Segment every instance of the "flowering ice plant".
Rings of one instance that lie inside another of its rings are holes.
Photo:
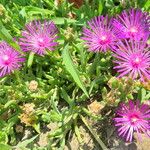
[[[20,68],[22,64],[23,61],[24,63],[25,59],[26,58],[23,58],[21,54],[14,49],[5,42],[1,42],[0,45],[0,77],[4,76],[8,74],[9,74],[15,70]]]
[[[94,18],[88,22],[88,27],[84,27],[83,30],[83,36],[82,38],[85,42],[90,51],[97,52],[105,52],[109,49],[110,49],[114,46],[116,41],[117,41],[116,35],[113,29],[112,23],[112,19],[109,19],[108,16],[104,17],[105,16],[99,16]]]
[[[22,39],[21,37],[19,43],[24,52],[25,51],[31,51],[40,55],[42,55],[46,54],[46,50],[50,50],[50,51],[54,50],[54,48],[58,43],[54,41],[58,38],[57,35],[57,29],[54,23],[50,21],[45,21],[43,22],[34,20],[34,21],[31,22],[27,24],[24,31],[22,31]]]
[[[134,132],[137,132],[139,138],[141,139],[140,134],[141,133],[143,133],[149,136],[150,136],[150,106],[145,104],[140,104],[140,101],[133,102],[131,99],[126,105],[126,103],[122,103],[118,108],[116,112],[116,117],[114,118],[115,124],[115,125],[117,128],[119,136],[121,136],[127,140],[125,141],[132,141]]]
[[[150,18],[146,12],[142,12],[141,10],[137,9],[131,9],[127,11],[125,9],[120,15],[119,14],[117,18],[113,20],[113,23],[114,29],[119,38],[127,39],[131,39],[138,40],[138,41],[142,39],[147,40],[148,36],[149,38],[150,30]]]
[[[128,40],[130,41],[125,40],[123,41],[118,42],[117,46],[114,51],[114,53],[113,55],[115,60],[114,61],[115,65],[114,69],[116,69],[119,74],[118,78],[119,77],[122,77],[128,75],[130,78],[137,79],[139,78],[143,82],[145,78],[150,79],[150,56],[149,45],[147,45],[147,43],[143,41],[138,42],[133,40]]]

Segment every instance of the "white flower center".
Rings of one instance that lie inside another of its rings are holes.
[[[140,61],[140,58],[137,57],[135,60],[135,63],[138,63],[136,64],[140,63],[141,59]]]
[[[129,116],[130,123],[133,125],[135,125],[139,120],[140,122],[140,118],[139,114],[135,113],[136,114],[131,114],[131,116]]]
[[[130,30],[131,33],[137,33],[138,31],[139,30],[135,27],[131,27]]]
[[[38,40],[41,44],[42,43],[44,42],[43,38],[39,38]]]
[[[6,61],[10,58],[6,55],[5,55],[1,58],[5,61]]]
[[[136,58],[132,58],[132,65],[134,68],[138,68],[142,61],[140,57],[136,56],[134,57]]]
[[[141,59],[137,57],[134,62],[137,64],[139,64],[141,60],[139,60]]]
[[[137,117],[133,117],[132,119],[131,117],[131,122],[134,123],[138,121],[139,119]]]
[[[108,38],[106,37],[108,36],[105,35],[101,36],[100,40],[101,39],[103,41],[104,41]]]

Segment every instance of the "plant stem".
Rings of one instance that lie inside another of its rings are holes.
[[[95,131],[89,126],[85,118],[81,115],[80,116],[81,119],[85,125],[89,130],[95,139],[99,144],[103,150],[108,150],[108,149],[102,141],[97,135]]]
[[[21,80],[19,76],[19,71],[15,71],[14,73],[16,77],[17,82],[20,84],[22,84]]]
[[[94,59],[94,61],[88,71],[88,74],[91,75],[92,75],[95,70],[96,67],[99,62],[100,56],[99,52],[98,54],[97,52]]]

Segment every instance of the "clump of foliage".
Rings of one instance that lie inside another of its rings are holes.
[[[131,8],[137,8],[148,13],[150,6],[149,1],[143,0],[130,1],[105,0],[86,0],[78,6],[77,1],[75,5],[65,0],[56,1],[52,0],[0,0],[0,37],[1,41],[5,41],[0,48],[4,50],[0,52],[0,56],[6,62],[8,58],[9,50],[14,52],[12,63],[9,69],[1,65],[0,70],[0,146],[2,150],[17,149],[31,149],[35,150],[58,149],[63,149],[70,138],[70,134],[75,134],[81,147],[84,142],[80,130],[80,126],[86,126],[92,136],[99,145],[99,149],[107,149],[108,145],[107,139],[99,132],[92,128],[93,124],[97,123],[101,125],[105,120],[109,120],[109,124],[113,124],[114,111],[120,102],[128,102],[128,100],[138,99],[142,103],[147,104],[150,97],[150,82],[141,76],[142,80],[136,78],[136,75],[130,76],[135,78],[130,78],[126,75],[118,78],[118,74],[114,67],[114,59],[116,54],[112,55],[111,47],[104,48],[105,53],[97,51],[97,53],[87,51],[87,48],[84,43],[81,35],[83,26],[88,28],[86,22],[97,16],[104,15],[102,16],[114,17],[120,14],[123,10],[127,10]],[[51,38],[46,39],[50,41],[51,45],[46,45],[47,47],[43,49],[34,49],[32,46],[36,46],[35,41],[41,39],[37,36],[38,27],[43,28],[45,32],[40,31],[44,37],[48,31]],[[46,132],[47,141],[45,145],[38,145],[38,141],[41,135]],[[32,34],[33,28],[29,26],[34,22],[37,27]],[[31,46],[32,47],[28,52],[22,49],[23,45],[25,49]],[[27,31],[25,25],[28,25],[28,34]],[[131,136],[126,140],[132,140]],[[22,66],[17,65],[18,61]],[[51,28],[47,28],[51,23]],[[110,117],[106,114],[110,112]],[[25,40],[25,36],[29,40]],[[146,40],[146,48],[148,45]],[[115,45],[116,39],[113,42]],[[123,44],[128,43],[123,41]],[[132,46],[134,48],[134,41]],[[145,74],[148,72],[146,69]],[[142,52],[145,53],[144,49]]]

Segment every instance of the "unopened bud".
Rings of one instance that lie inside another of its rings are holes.
[[[28,87],[30,91],[36,91],[38,87],[38,82],[34,80],[33,80],[29,83],[29,87]]]
[[[73,28],[69,27],[68,26],[64,34],[66,35],[65,38],[66,36],[66,40],[70,40],[73,39],[73,35],[74,37],[73,32]]]
[[[63,0],[54,0],[54,5],[57,7],[60,5]]]

